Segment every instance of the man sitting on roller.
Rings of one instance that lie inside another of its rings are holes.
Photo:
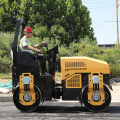
[[[27,39],[30,38],[31,38],[33,33],[32,28],[28,27],[26,27],[24,31],[25,35],[20,41],[20,46],[21,50],[25,51],[30,52],[33,54],[34,54],[34,51],[41,53],[42,53],[42,50],[36,49],[47,42],[45,41],[39,44],[35,45],[31,44],[29,40]],[[45,55],[39,54],[37,56],[38,60],[39,59],[42,71],[42,75],[51,75],[45,71],[47,71],[46,68],[46,60],[44,56]]]

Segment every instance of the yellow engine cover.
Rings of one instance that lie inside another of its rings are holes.
[[[109,65],[107,64],[108,63],[100,60],[99,60],[87,57],[61,57],[61,79],[63,80],[67,78],[68,76],[69,74],[69,76],[75,73],[97,73],[110,74],[110,72]]]

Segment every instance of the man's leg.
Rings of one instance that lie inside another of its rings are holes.
[[[46,68],[46,59],[44,55],[40,54],[38,54],[37,58],[39,59],[42,71],[42,73],[45,73],[47,71]]]

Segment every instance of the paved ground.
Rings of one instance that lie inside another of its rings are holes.
[[[79,102],[68,102],[46,101],[43,105],[43,106],[38,107],[38,108],[35,112],[29,113],[24,113],[18,110],[14,105],[12,101],[12,95],[11,93],[7,94],[0,94],[0,120],[22,120],[33,120],[31,119],[40,120],[120,120],[120,83],[115,83],[111,86],[113,86],[113,91],[111,91],[112,99],[111,105],[110,105],[106,111],[100,113],[96,113],[90,112],[85,108],[87,107],[80,107],[80,106]]]
[[[45,102],[42,107],[39,107],[35,112],[29,113],[24,113],[20,111],[16,108],[12,102],[1,102],[0,105],[0,120],[34,120],[68,120],[120,120],[120,103],[111,103],[111,104],[108,109],[104,112],[98,113],[94,113],[90,112],[84,107],[81,108],[79,103],[77,102],[68,102],[62,103],[64,102],[57,102],[54,101],[50,102]]]
[[[113,91],[110,90],[112,98],[112,102],[120,102],[120,83],[116,83],[112,84]],[[10,93],[4,94],[0,93],[0,102],[12,102],[13,101],[12,96],[13,95],[11,91]]]

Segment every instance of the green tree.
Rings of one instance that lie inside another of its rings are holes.
[[[86,9],[88,8],[83,5],[82,6],[82,1],[80,0],[66,0],[67,9],[66,9],[65,13],[66,14],[61,17],[61,19],[60,24],[64,27],[68,34],[67,37],[66,42],[68,42],[67,44],[71,43],[72,41],[77,42],[79,42],[81,38],[83,38],[87,36],[93,41],[95,40],[96,42],[96,38],[94,37],[93,28],[91,27],[92,21],[91,23],[91,19],[89,15],[89,11]]]
[[[28,25],[34,28],[38,30],[35,26],[42,26],[38,29],[44,28],[44,31],[48,31],[46,35],[46,33],[44,34],[48,37],[58,36],[59,38],[60,43],[65,44],[66,44],[68,47],[70,43],[74,41],[75,42],[79,42],[81,38],[83,38],[87,36],[89,37],[91,41],[96,41],[96,39],[94,36],[93,28],[91,26],[92,23],[89,15],[89,11],[86,9],[88,8],[83,5],[81,0],[41,0],[42,1],[34,0],[21,0],[20,13],[25,20]],[[41,35],[41,34],[42,33],[38,34]]]
[[[9,0],[0,0],[0,31],[13,31],[15,27],[17,18],[16,17],[18,13],[19,15],[19,11],[20,7],[19,8],[20,4],[20,0],[11,0],[13,1]]]
[[[39,24],[35,24],[34,30],[35,34],[34,32],[35,36],[40,37],[43,39],[47,34],[48,33],[47,26],[40,26]]]
[[[65,30],[62,26],[58,25],[53,25],[50,30],[50,34],[52,38],[53,36],[53,41],[58,44],[58,42],[55,41],[59,41],[59,45],[60,44],[64,44],[64,40],[67,34]]]
[[[16,21],[18,17],[23,17],[25,21],[27,26],[31,26],[35,31],[36,36],[42,37],[49,37],[49,38],[53,37],[58,40],[60,44],[64,44],[68,46],[73,42],[77,43],[83,38],[87,36],[89,37],[91,41],[96,41],[96,39],[94,36],[93,28],[91,26],[92,23],[90,18],[88,8],[83,5],[81,0],[39,0],[41,1],[35,0],[0,0],[0,31],[13,31],[15,27]]]

